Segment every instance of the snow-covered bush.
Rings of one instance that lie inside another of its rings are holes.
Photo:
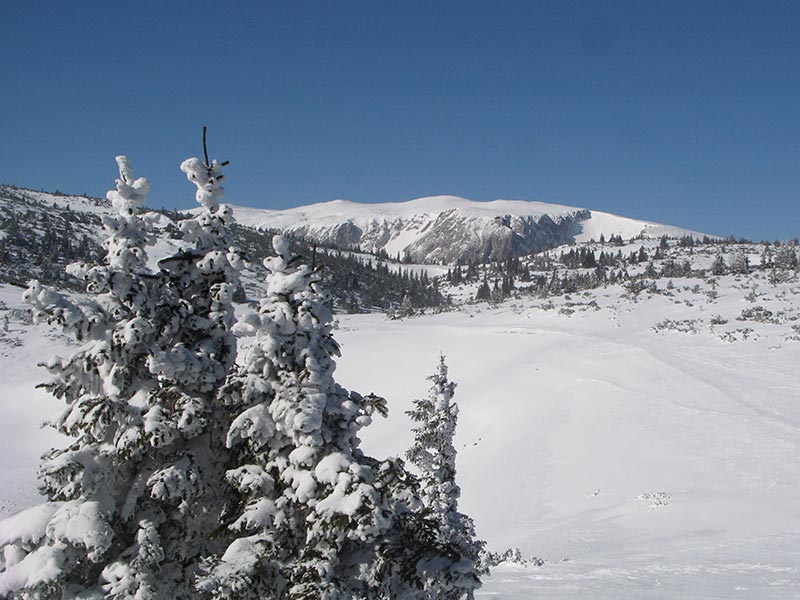
[[[541,558],[533,556],[528,558],[524,557],[520,549],[515,547],[507,549],[501,552],[485,552],[483,560],[491,567],[499,566],[502,563],[506,563],[523,566],[528,566],[541,567],[547,562]]]
[[[750,321],[766,323],[778,323],[778,320],[774,317],[772,312],[762,306],[754,306],[756,307],[743,309],[740,314],[736,319],[739,321]]]
[[[182,224],[190,249],[160,263],[160,273],[148,270],[146,248],[151,240],[148,215],[139,215],[150,186],[145,178],[134,179],[127,157],[117,157],[120,176],[108,197],[118,214],[104,220],[106,258],[101,265],[71,264],[68,271],[85,281],[87,297],[74,301],[33,281],[23,296],[33,307],[35,318],[57,324],[83,344],[70,358],[52,358],[46,365],[53,379],[43,386],[67,405],[51,425],[75,440],[66,448],[52,451],[43,458],[39,473],[40,486],[48,501],[0,523],[0,545],[4,549],[5,569],[0,575],[0,597],[43,598],[130,598],[135,600],[198,597],[193,587],[200,558],[216,551],[212,537],[224,495],[225,454],[223,440],[227,417],[215,402],[215,394],[227,375],[236,354],[230,297],[239,256],[229,248],[224,226],[231,213],[218,205],[222,175],[217,162],[208,167],[192,158],[181,166],[198,188],[197,196],[204,209],[200,216]]]
[[[697,334],[698,332],[696,319],[685,319],[679,320],[665,319],[658,323],[652,329],[657,332],[674,331],[691,334]]]
[[[373,395],[364,396],[341,388],[332,377],[339,348],[333,337],[329,296],[317,286],[321,276],[290,253],[287,239],[277,235],[272,241],[277,255],[264,262],[270,272],[259,312],[243,319],[237,327],[242,334],[255,336],[254,345],[240,371],[225,385],[223,397],[238,413],[229,430],[227,442],[239,460],[226,476],[237,493],[224,517],[229,537],[225,552],[208,560],[199,587],[216,598],[289,598],[293,599],[372,598],[398,599],[431,598],[433,589],[466,590],[478,584],[464,567],[464,561],[436,538],[436,522],[426,517],[415,480],[398,459],[379,461],[362,453],[358,433],[377,414],[386,415],[385,400]]]

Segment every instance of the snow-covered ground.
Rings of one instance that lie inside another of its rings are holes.
[[[744,323],[735,319],[750,305],[743,291],[729,286],[714,303],[688,290],[625,301],[615,289],[589,294],[598,307],[588,306],[589,296],[558,300],[547,311],[540,308],[547,302],[519,301],[488,310],[485,304],[470,310],[389,323],[377,316],[342,317],[339,337],[344,353],[337,373],[344,385],[389,396],[391,416],[364,432],[365,446],[375,454],[401,454],[411,441],[404,413],[413,398],[424,394],[439,351],[446,353],[451,377],[459,383],[456,397],[461,407],[458,435],[462,509],[474,517],[479,532],[495,551],[513,547],[548,561],[541,567],[502,566],[494,571],[481,593],[508,598],[800,598],[800,376],[797,371],[800,347],[790,323]],[[778,288],[758,300],[797,319],[800,296]],[[666,320],[694,320],[695,333],[653,328]],[[753,329],[746,341],[728,341],[725,333]],[[730,319],[728,324],[711,325],[712,315]]]
[[[672,290],[633,296],[617,286],[546,300],[513,300],[494,307],[484,304],[469,305],[458,311],[391,322],[381,315],[340,316],[337,337],[343,348],[336,379],[348,388],[387,396],[391,415],[363,431],[364,447],[374,455],[402,454],[412,441],[406,410],[426,392],[440,352],[445,353],[461,410],[457,438],[463,511],[471,515],[491,551],[520,547],[523,555],[544,558],[543,566],[505,563],[495,568],[477,597],[509,599],[800,598],[800,359],[800,284],[767,285],[721,277],[713,299],[691,281],[676,279]],[[0,396],[0,518],[34,502],[37,455],[58,440],[36,424],[57,408],[57,401],[34,389],[46,374],[34,364],[64,349],[65,339],[46,327],[21,324],[19,289],[0,285],[0,364],[5,375]]]

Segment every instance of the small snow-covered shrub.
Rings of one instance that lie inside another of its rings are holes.
[[[736,319],[740,321],[750,321],[766,323],[775,323],[776,321],[773,317],[773,312],[761,306],[757,306],[752,308],[743,309],[741,313]]]
[[[740,328],[735,330],[721,333],[719,337],[724,341],[731,342],[744,341],[748,339],[753,335],[754,331],[752,328]]]
[[[486,552],[484,556],[484,561],[488,568],[497,566],[503,563],[508,563],[523,566],[530,566],[539,567],[547,563],[544,559],[537,557],[531,557],[525,558],[519,548],[510,548],[500,552]]]
[[[665,492],[656,492],[652,493],[643,493],[637,496],[636,500],[644,500],[650,502],[649,506],[651,509],[664,507],[670,505],[670,495]]]
[[[670,331],[675,331],[683,333],[697,334],[696,319],[686,319],[677,321],[669,319],[665,319],[655,325],[653,329],[657,332]]]

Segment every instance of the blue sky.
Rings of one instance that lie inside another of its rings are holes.
[[[129,154],[137,174],[152,180],[151,206],[193,207],[193,189],[177,168],[182,158],[201,154],[200,127],[208,124],[211,156],[229,161],[228,202],[274,209],[340,198],[366,202],[404,200],[427,195],[454,194],[478,200],[525,199],[569,204],[721,234],[769,240],[800,236],[800,2],[674,1],[597,2],[539,1],[373,2],[6,2],[0,28],[0,135],[0,182],[102,196],[116,178],[114,155]]]

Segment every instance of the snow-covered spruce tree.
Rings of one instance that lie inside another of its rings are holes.
[[[780,247],[775,256],[774,263],[776,268],[788,270],[796,270],[798,267],[798,257],[793,248],[787,244]]]
[[[739,251],[731,260],[729,271],[731,274],[740,275],[745,275],[749,273],[749,259],[747,255],[744,251]]]
[[[231,540],[224,553],[208,561],[199,587],[217,599],[406,599],[429,598],[434,584],[444,589],[466,589],[477,584],[460,556],[435,538],[435,522],[425,517],[415,480],[398,459],[380,461],[365,455],[359,446],[359,430],[370,423],[374,414],[386,415],[385,399],[345,390],[334,381],[335,358],[340,350],[333,336],[328,294],[317,287],[321,276],[290,254],[288,240],[278,235],[272,240],[277,256],[264,260],[269,272],[267,293],[257,312],[239,322],[241,332],[255,336],[252,348],[240,371],[231,378],[224,391],[229,402],[240,410],[228,432],[228,443],[237,454],[239,463],[226,476],[239,495],[224,516]]]
[[[724,259],[720,253],[715,258],[711,266],[711,271],[712,275],[719,276],[726,274],[727,270],[727,266]]]
[[[37,319],[57,324],[83,344],[69,359],[54,358],[46,365],[54,379],[43,386],[67,404],[52,426],[75,440],[67,448],[49,452],[39,469],[40,487],[50,500],[0,523],[0,545],[4,546],[5,570],[0,576],[0,597],[152,599],[197,597],[193,585],[200,558],[215,551],[210,538],[220,508],[224,469],[224,414],[213,407],[214,393],[226,376],[235,354],[235,341],[229,332],[232,319],[229,301],[232,256],[218,259],[225,240],[222,224],[228,213],[214,208],[219,189],[219,166],[197,169],[197,161],[184,163],[184,171],[199,184],[198,198],[212,199],[201,216],[183,225],[195,248],[167,262],[159,274],[147,269],[148,218],[138,215],[149,187],[145,179],[134,179],[128,160],[119,156],[120,178],[108,197],[119,215],[105,219],[107,259],[98,266],[71,264],[69,272],[85,279],[88,298],[73,301],[33,281],[25,294]]]
[[[407,453],[407,459],[419,469],[423,503],[432,514],[436,524],[437,540],[448,547],[469,566],[471,576],[476,582],[486,571],[480,559],[485,543],[476,538],[473,522],[470,517],[458,511],[460,488],[456,482],[456,451],[453,441],[457,424],[458,406],[453,400],[456,384],[448,379],[448,368],[442,355],[435,373],[428,378],[432,383],[428,396],[414,401],[414,409],[406,412],[417,425],[414,429],[414,443]],[[433,598],[458,599],[465,595],[471,599],[474,586],[435,590]]]

